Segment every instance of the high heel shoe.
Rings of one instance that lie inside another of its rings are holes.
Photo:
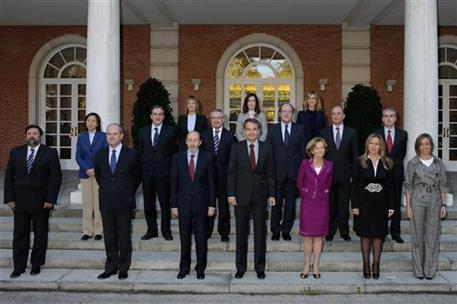
[[[316,279],[320,279],[321,278],[321,274],[319,273],[313,273],[313,277]]]
[[[371,271],[369,265],[370,264],[366,265],[364,263],[363,268],[363,275],[365,279],[370,279],[371,277]]]
[[[300,277],[301,279],[305,279],[308,278],[309,274],[310,273],[302,273],[304,272],[300,273]]]
[[[379,274],[379,264],[375,264],[373,263],[372,267],[373,271],[373,275],[372,273],[373,279],[377,279],[375,280],[379,279],[380,275]]]

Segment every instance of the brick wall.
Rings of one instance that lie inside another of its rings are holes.
[[[248,25],[244,26],[214,25],[181,25],[179,33],[179,114],[183,114],[185,110],[185,100],[188,95],[196,95],[202,103],[202,112],[207,115],[214,107],[216,103],[216,71],[218,63],[225,50],[234,42],[247,35],[254,33],[265,33],[279,38],[285,41],[294,49],[301,61],[304,74],[304,92],[311,90],[318,90],[318,80],[324,78],[330,80],[326,91],[320,93],[325,105],[327,113],[333,105],[341,102],[341,26],[298,26],[276,25]],[[191,85],[191,79],[201,79],[202,83],[198,92],[193,91]],[[301,110],[302,101],[297,101],[298,109]]]
[[[24,129],[28,122],[28,81],[30,65],[37,51],[49,41],[66,34],[76,34],[86,36],[86,27],[74,26],[0,26],[0,71],[0,113],[1,117],[0,124],[0,169],[5,168],[10,148],[24,142]],[[121,121],[125,126],[126,130],[130,133],[131,111],[138,87],[149,75],[149,25],[143,26],[123,26],[121,33],[121,79],[122,83],[121,98],[121,104],[122,110]],[[123,82],[125,78],[134,79],[136,84],[133,92],[126,91]]]

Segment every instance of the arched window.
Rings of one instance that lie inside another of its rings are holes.
[[[279,104],[289,102],[294,104],[295,100],[294,96],[295,88],[295,73],[290,61],[282,51],[273,45],[261,43],[250,44],[237,51],[230,60],[226,68],[225,75],[225,89],[224,108],[226,113],[229,117],[230,129],[235,130],[237,117],[241,110],[244,97],[249,93],[253,92],[259,96],[261,108],[264,112],[267,118],[268,123],[272,123],[277,122]]]
[[[54,50],[45,58],[40,75],[40,88],[41,95],[40,102],[44,105],[40,107],[44,113],[40,113],[41,122],[45,127],[45,143],[49,146],[56,148],[58,150],[63,169],[76,169],[75,155],[76,137],[78,133],[84,130],[84,119],[86,107],[86,47],[83,45],[67,44]]]
[[[439,47],[439,82],[438,93],[439,97],[438,101],[439,117],[438,156],[442,158],[446,164],[447,170],[453,171],[457,171],[457,45],[443,45]]]

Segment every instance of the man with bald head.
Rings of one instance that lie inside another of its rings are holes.
[[[187,134],[186,142],[187,150],[179,152],[173,156],[171,171],[171,213],[173,218],[179,218],[179,229],[181,245],[181,257],[177,279],[183,279],[189,273],[191,264],[191,238],[193,229],[195,236],[197,262],[195,267],[197,279],[204,279],[207,260],[208,218],[213,216],[215,212],[215,183],[213,173],[213,157],[209,152],[201,151],[199,148],[201,144],[200,134],[195,130]]]
[[[331,118],[332,124],[320,131],[320,136],[324,138],[328,146],[325,158],[333,163],[334,167],[334,173],[330,196],[330,208],[329,233],[326,238],[327,241],[332,241],[337,229],[340,231],[340,237],[346,241],[350,241],[348,220],[349,222],[349,207],[350,185],[352,174],[352,168],[354,160],[359,156],[359,138],[356,131],[348,126],[344,125],[344,121],[345,115],[342,106],[334,106],[331,111]]]
[[[122,280],[127,278],[131,260],[132,245],[131,240],[131,229],[132,211],[136,208],[135,199],[135,194],[138,187],[141,182],[141,165],[138,153],[134,150],[122,144],[123,130],[119,124],[112,123],[108,125],[106,134],[108,147],[99,151],[96,155],[94,161],[94,167],[95,175],[99,188],[99,200],[103,226],[106,255],[105,271],[97,277],[100,279],[106,279],[115,274],[119,271],[118,279]]]

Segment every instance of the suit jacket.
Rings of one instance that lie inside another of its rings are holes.
[[[296,182],[297,188],[299,192],[302,199],[312,200],[319,199],[329,199],[330,195],[330,189],[332,184],[333,172],[333,165],[329,160],[324,160],[323,165],[319,174],[317,174],[313,165],[313,159],[311,158],[302,161],[298,173]]]
[[[403,163],[406,155],[408,135],[403,129],[395,128],[395,135],[392,150],[393,151],[389,152],[386,147],[386,155],[393,160],[394,164],[393,170],[395,181],[398,183],[402,183],[404,180],[404,167]],[[374,131],[374,133],[380,134],[386,143],[385,133],[384,132],[384,128],[379,128]]]
[[[352,174],[353,163],[359,155],[359,151],[360,147],[359,143],[359,139],[356,131],[348,126],[344,124],[340,147],[338,150],[336,146],[333,134],[333,126],[331,125],[320,131],[320,136],[324,138],[327,143],[328,147],[325,158],[334,163],[334,173],[333,182],[348,183],[350,181]]]
[[[102,212],[115,211],[130,211],[136,208],[135,197],[136,190],[141,182],[141,165],[137,151],[123,145],[119,155],[114,174],[111,171],[109,160],[109,148],[105,148],[96,153],[94,163],[95,175],[99,188],[99,195],[100,209]]]
[[[141,128],[139,134],[139,139],[138,150],[140,154],[141,162],[143,169],[143,178],[148,181],[153,175],[159,178],[163,178],[168,179],[170,175],[170,167],[173,154],[178,151],[177,140],[178,140],[177,129],[173,126],[163,124],[158,139],[157,147],[153,147],[151,135],[151,125],[147,125]]]
[[[4,204],[13,201],[16,203],[16,211],[36,212],[42,209],[45,201],[56,205],[62,178],[61,168],[58,155],[56,150],[41,144],[36,154],[31,170],[30,174],[27,174],[26,164],[27,158],[27,145],[18,146],[11,150],[5,174],[4,189]]]
[[[213,155],[214,159],[213,163],[215,167],[217,174],[218,179],[218,183],[222,183],[226,184],[226,179],[227,175],[231,149],[232,145],[236,142],[236,138],[234,132],[229,130],[225,128],[222,128],[217,155],[214,150],[213,128],[211,128],[202,133],[202,144],[201,146],[202,150],[207,151]]]
[[[184,150],[187,149],[186,143],[186,139],[188,132],[187,124],[188,122],[188,115],[180,115],[178,118],[178,122],[177,126],[178,130],[179,146],[180,150]],[[198,131],[200,133],[208,129],[208,124],[206,116],[197,114],[196,116],[196,120],[195,124],[194,131]]]
[[[258,157],[255,170],[252,170],[249,159],[249,154],[246,140],[233,144],[231,151],[227,182],[227,196],[235,196],[239,205],[248,205],[253,195],[255,196],[255,200],[261,202],[267,202],[268,197],[276,197],[275,171],[273,153],[270,144],[259,141],[259,146]]]
[[[106,136],[105,132],[101,132],[97,131],[94,136],[92,143],[90,143],[89,134],[87,131],[78,135],[77,142],[76,156],[76,160],[79,166],[79,170],[78,174],[79,178],[83,178],[84,179],[89,177],[86,173],[87,170],[93,168],[93,161],[96,153],[100,150],[109,146],[106,140]]]
[[[213,156],[208,152],[199,150],[194,176],[194,180],[191,180],[188,163],[187,150],[184,150],[174,155],[172,163],[171,180],[171,208],[179,208],[180,211],[189,211],[194,208],[201,210],[206,209],[209,207],[215,207],[215,188],[213,164]]]
[[[276,123],[270,130],[268,136],[268,142],[272,145],[276,174],[276,181],[282,181],[288,178],[293,181],[296,181],[297,173],[301,162],[305,155],[305,138],[303,126],[292,122],[292,125],[288,145],[284,144],[281,127],[281,123]]]
[[[316,119],[314,129],[317,133],[313,134],[313,129],[311,126],[311,120],[310,116],[313,115],[308,111],[300,111],[298,114],[296,123],[304,126],[305,137],[306,141],[307,142],[319,134],[320,130],[326,127],[325,118],[324,112],[320,111],[315,111]]]

